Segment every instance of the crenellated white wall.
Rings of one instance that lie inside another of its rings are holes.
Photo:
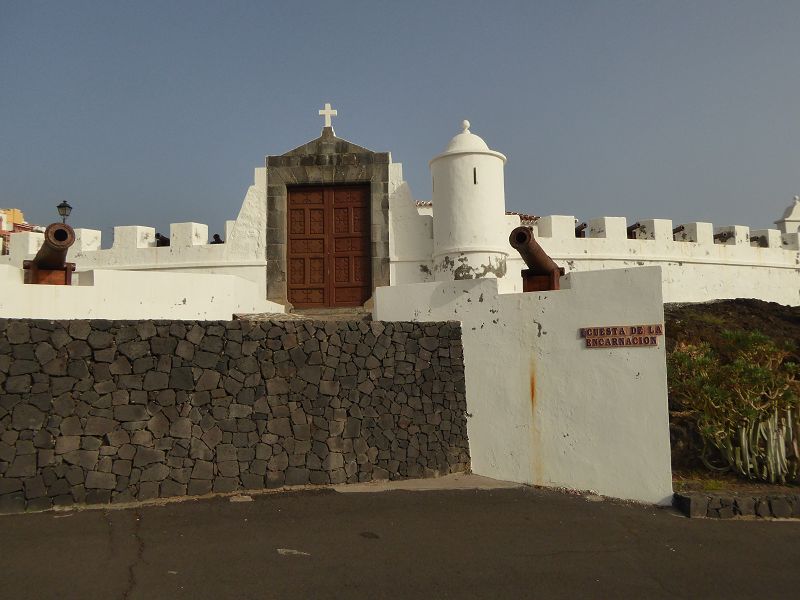
[[[789,305],[800,305],[800,256],[797,233],[784,234],[777,230],[752,230],[743,226],[714,227],[711,223],[690,223],[683,225],[683,230],[673,235],[673,223],[669,220],[658,219],[642,220],[635,239],[627,239],[626,218],[604,217],[589,221],[586,230],[587,238],[575,238],[575,219],[571,216],[550,216],[539,219],[534,227],[536,239],[550,256],[568,272],[599,270],[644,266],[659,266],[662,270],[664,302],[699,302],[715,299],[744,297],[757,298]],[[509,278],[519,279],[518,272],[526,266],[518,256],[509,261]],[[716,234],[728,233],[727,239],[713,239]]]
[[[778,229],[752,229],[741,225],[721,226],[700,222],[681,224],[682,230],[673,235],[674,222],[666,219],[639,220],[640,227],[635,231],[636,239],[627,239],[627,226],[634,223],[623,217],[602,217],[588,221],[584,238],[575,238],[576,219],[572,216],[555,215],[540,218],[533,226],[536,239],[553,259],[568,272],[626,268],[642,266],[659,266],[662,271],[664,302],[694,302],[741,297],[756,298],[788,305],[800,305],[800,233],[784,233]],[[435,205],[416,206],[407,183],[400,181],[393,191],[390,202],[390,241],[392,286],[432,281],[433,261],[432,221],[435,217]],[[497,281],[501,293],[522,292],[520,270],[527,268],[517,253],[510,251],[506,275]],[[517,216],[506,215],[497,237],[508,234],[521,223]],[[787,209],[787,222],[793,218]]]
[[[110,248],[101,249],[101,231],[76,228],[76,242],[70,249],[67,260],[75,263],[79,280],[81,272],[98,269],[183,272],[233,275],[252,282],[256,285],[261,298],[266,298],[266,168],[257,168],[255,172],[254,183],[248,190],[236,220],[226,222],[224,244],[209,244],[208,225],[193,223],[172,223],[169,230],[170,247],[156,247],[155,228],[142,226],[115,226],[113,243]],[[23,260],[32,258],[42,243],[43,235],[36,233],[18,233],[11,236],[10,253],[3,262],[20,267]]]

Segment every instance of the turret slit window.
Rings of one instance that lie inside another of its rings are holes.
[[[476,186],[477,184],[477,169],[475,166],[473,169],[473,182]]]

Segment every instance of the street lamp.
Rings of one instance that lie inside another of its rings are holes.
[[[70,214],[72,210],[71,205],[64,200],[58,206],[57,204],[57,209],[59,214],[62,218],[62,223],[66,223],[66,219]]]

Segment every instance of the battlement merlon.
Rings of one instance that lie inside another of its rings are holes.
[[[208,225],[194,222],[172,223],[169,229],[170,245],[158,247],[156,243],[156,231],[153,227],[137,225],[115,226],[111,248],[101,249],[102,236],[100,231],[86,228],[76,229],[76,242],[70,250],[70,258],[78,263],[78,269],[111,267],[115,268],[130,267],[157,263],[160,268],[167,268],[170,263],[182,264],[190,262],[253,264],[262,262],[265,258],[267,168],[259,167],[254,170],[254,183],[248,188],[236,220],[226,220],[224,227],[224,244],[210,244]]]
[[[740,225],[732,225],[715,227],[712,223],[700,222],[686,223],[673,227],[673,221],[666,219],[644,219],[630,223],[623,217],[601,217],[589,220],[582,229],[583,237],[578,237],[576,230],[578,223],[574,216],[554,215],[539,218],[534,225],[537,236],[572,245],[572,240],[579,244],[584,243],[591,239],[605,241],[604,247],[609,248],[617,247],[622,252],[625,242],[647,241],[664,242],[668,244],[688,242],[701,245],[718,246],[739,246],[756,249],[769,249],[795,250],[792,234],[785,234],[777,229],[760,229],[751,231],[749,227]],[[649,248],[645,245],[636,248]],[[621,245],[615,246],[618,241]]]

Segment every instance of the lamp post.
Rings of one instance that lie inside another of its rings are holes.
[[[65,200],[58,205],[57,204],[57,209],[59,214],[62,218],[62,223],[65,223],[67,218],[70,214],[72,210],[72,206]]]

